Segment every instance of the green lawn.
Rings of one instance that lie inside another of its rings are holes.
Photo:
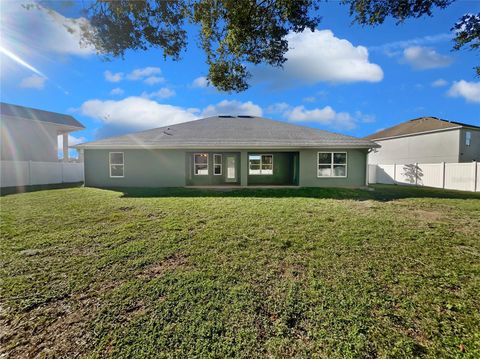
[[[0,356],[25,357],[171,357],[371,358],[376,357],[480,357],[480,194],[377,185],[374,191],[326,189],[207,191],[181,189],[113,191],[87,188],[54,189],[0,197],[1,219]]]

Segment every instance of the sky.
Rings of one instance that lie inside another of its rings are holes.
[[[480,51],[452,51],[452,26],[465,13],[480,13],[480,1],[459,0],[445,10],[436,10],[430,18],[410,19],[399,25],[390,19],[376,28],[354,25],[346,7],[335,1],[322,3],[319,11],[322,21],[314,32],[292,33],[288,34],[289,49],[283,69],[261,66],[251,67],[251,87],[243,93],[223,93],[210,86],[206,80],[207,68],[203,52],[197,48],[197,28],[189,27],[189,44],[180,61],[164,60],[162,50],[128,51],[124,58],[107,59],[96,54],[93,48],[80,44],[79,28],[89,23],[81,17],[78,6],[39,6],[26,10],[20,1],[1,0],[0,101],[72,115],[87,128],[70,135],[71,144],[218,115],[255,115],[345,134],[361,137],[410,119],[427,116],[480,125],[480,78],[476,77],[473,67],[480,65]]]

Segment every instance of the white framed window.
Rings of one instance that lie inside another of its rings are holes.
[[[470,131],[466,131],[465,134],[465,144],[466,146],[470,146],[471,144],[471,133]]]
[[[317,177],[347,177],[347,152],[318,152],[317,159]]]
[[[214,154],[213,157],[213,161],[214,175],[222,175],[222,154]]]
[[[193,156],[194,171],[194,175],[208,175],[208,153],[195,153]]]
[[[249,175],[273,175],[273,154],[250,154],[249,157]]]
[[[109,152],[109,173],[111,178],[123,178],[124,176],[124,153],[122,152]]]

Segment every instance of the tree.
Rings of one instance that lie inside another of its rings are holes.
[[[84,41],[93,44],[99,52],[108,56],[119,57],[124,56],[126,50],[146,49],[150,47],[162,49],[164,56],[179,60],[188,43],[186,27],[193,25],[199,29],[199,45],[206,54],[206,61],[209,67],[208,80],[220,91],[243,91],[247,89],[250,75],[246,66],[264,63],[280,68],[286,60],[285,54],[288,50],[288,44],[284,37],[290,32],[301,32],[307,29],[314,30],[320,22],[319,11],[321,0],[143,0],[139,1],[117,0],[97,0],[85,10],[92,26],[84,30]],[[348,5],[355,22],[364,25],[378,25],[383,23],[387,17],[394,17],[399,23],[411,17],[431,16],[434,8],[444,9],[455,0],[342,0],[343,4]],[[475,32],[469,31],[472,21],[469,17],[464,22],[466,29],[460,25],[456,40],[458,48],[478,38],[478,18]]]
[[[255,64],[266,63],[273,66],[281,66],[286,60],[284,55],[288,49],[288,44],[284,37],[291,31],[300,32],[308,28],[313,31],[319,22],[319,18],[311,14],[317,9],[316,0],[264,0],[260,1],[236,0],[146,0],[140,1],[114,0],[112,1],[97,1],[87,9],[87,16],[90,20],[92,27],[85,32],[85,39],[96,47],[99,52],[114,56],[123,56],[127,49],[145,49],[155,47],[163,49],[164,56],[178,60],[187,43],[187,23],[198,25],[200,29],[199,38],[201,47],[205,52],[209,69],[208,80],[221,91],[242,91],[248,88],[247,82],[249,75],[245,63]]]
[[[480,13],[476,14],[466,14],[456,23],[452,29],[456,32],[455,42],[454,49],[458,50],[465,46],[469,44],[470,49],[474,50],[480,48]],[[477,75],[480,76],[480,66],[478,66],[474,69],[476,69]]]

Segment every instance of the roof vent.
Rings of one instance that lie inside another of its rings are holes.
[[[239,115],[236,117],[241,118],[253,118],[253,116],[249,115]]]
[[[220,115],[217,117],[222,118],[233,118],[233,116],[229,115]]]

